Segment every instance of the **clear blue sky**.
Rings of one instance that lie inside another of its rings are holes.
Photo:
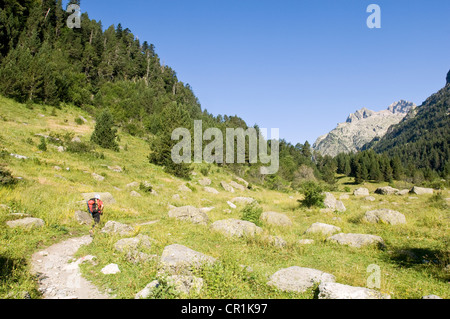
[[[419,105],[430,95],[444,86],[446,73],[450,68],[450,0],[339,0],[164,0],[81,0],[81,11],[88,12],[90,19],[101,20],[104,28],[121,23],[124,28],[128,27],[141,40],[154,44],[161,60],[175,70],[180,81],[191,85],[203,108],[214,114],[239,115],[250,125],[257,124],[263,128],[280,128],[280,137],[294,144],[307,140],[312,144],[319,136],[328,132],[339,122],[345,121],[348,114],[364,107],[378,111],[401,99],[409,100]],[[365,9],[373,2],[381,7],[381,29],[369,29],[365,23],[369,15]]]

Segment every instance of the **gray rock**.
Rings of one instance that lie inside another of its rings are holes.
[[[235,179],[245,185],[246,188],[248,188],[249,184],[247,181],[239,177],[235,177]]]
[[[377,194],[384,195],[391,195],[395,194],[400,191],[399,190],[391,187],[390,186],[386,186],[384,187],[380,187],[375,190],[376,195]]]
[[[110,264],[101,269],[101,271],[103,274],[108,275],[116,274],[121,272],[117,264],[111,263],[113,264]]]
[[[444,299],[436,295],[426,295],[428,296],[423,296],[422,299]]]
[[[314,244],[314,240],[310,239],[301,239],[297,241],[298,244],[303,245],[309,245]]]
[[[299,266],[295,266],[288,268],[279,270],[271,276],[269,281],[267,285],[275,287],[282,291],[293,292],[297,292],[301,293],[314,286],[314,284],[326,282],[335,282],[335,277],[332,275],[315,269],[298,267]]]
[[[37,218],[27,217],[27,218],[10,221],[6,221],[7,226],[11,228],[20,228],[29,229],[36,228],[40,228],[45,226],[45,222],[41,219]]]
[[[329,193],[330,192],[326,192],[324,193],[325,197],[324,202],[325,208],[332,209],[330,210],[341,212],[345,212],[346,210],[345,206],[342,201],[336,200],[336,199],[333,194]]]
[[[190,189],[190,188],[183,184],[184,185],[180,185],[178,189],[180,192],[189,192],[189,193],[193,191]]]
[[[410,193],[418,195],[429,194],[433,194],[433,192],[434,192],[432,188],[424,188],[415,186],[411,189]]]
[[[382,238],[378,236],[374,235],[364,234],[341,233],[332,236],[326,239],[326,240],[331,242],[335,242],[342,245],[347,245],[352,247],[359,248],[370,245],[384,246],[384,242]]]
[[[320,233],[323,235],[328,235],[328,236],[341,231],[341,228],[335,226],[322,223],[314,223],[306,230],[305,234]]]
[[[227,183],[223,181],[219,183],[221,184],[220,185],[224,188],[224,190],[229,192],[234,193],[235,191],[233,187]]]
[[[126,187],[129,188],[134,188],[139,187],[140,183],[138,182],[134,182],[127,184]]]
[[[108,221],[102,229],[101,231],[102,233],[113,234],[118,234],[124,236],[132,235],[135,231],[135,229],[131,226],[114,221]]]
[[[106,205],[111,205],[116,203],[116,201],[112,195],[108,192],[105,192],[101,193],[82,193],[83,200],[87,202],[89,200],[95,197],[96,194],[99,194],[101,197],[102,202]]]
[[[159,287],[160,284],[158,280],[154,280],[145,286],[146,287],[135,295],[135,299],[148,299],[151,295],[154,289],[158,287]]]
[[[350,198],[351,197],[347,194],[344,194],[340,195],[339,199],[342,200],[346,200]]]
[[[255,199],[248,197],[235,197],[230,201],[236,204],[242,204],[246,205],[255,202]]]
[[[279,213],[275,212],[263,212],[260,217],[261,221],[262,221],[268,224],[278,226],[284,226],[288,227],[293,225],[292,221],[289,218],[289,217],[284,214]]]
[[[193,292],[200,293],[203,286],[203,279],[194,276],[178,275],[173,275],[166,278],[165,279],[166,284],[170,287],[173,287],[176,293],[183,295],[189,295]],[[152,294],[155,289],[162,284],[157,280],[155,280],[150,283],[142,290],[136,294],[135,299],[148,299]]]
[[[262,233],[262,228],[258,227],[252,222],[234,219],[229,219],[225,220],[220,220],[215,222],[211,225],[211,229],[219,232],[229,237],[240,237],[247,236],[252,237],[258,234]]]
[[[365,213],[363,220],[370,223],[382,223],[394,225],[400,224],[404,224],[406,223],[406,219],[404,215],[399,212],[393,210],[387,209],[379,209],[377,210],[369,211]]]
[[[369,190],[366,188],[360,187],[362,188],[359,188],[355,190],[354,189],[353,195],[356,196],[369,196]]]
[[[371,196],[368,196],[364,198],[366,201],[372,201],[372,202],[376,200],[375,197]]]
[[[287,242],[280,236],[268,236],[268,238],[267,238],[269,243],[276,247],[282,248],[286,246],[287,244]]]
[[[76,211],[74,215],[79,224],[84,225],[92,225],[93,221],[91,214],[90,214],[85,211]]]
[[[212,181],[208,178],[206,178],[206,177],[202,179],[197,182],[202,186],[207,186],[211,185]]]
[[[165,247],[160,260],[161,271],[172,274],[184,274],[191,275],[191,270],[199,268],[206,264],[212,264],[216,262],[216,259],[212,257],[193,250],[180,244],[176,244]]]
[[[228,204],[230,208],[235,209],[238,207],[233,203],[229,201],[227,201],[227,205]]]
[[[394,194],[397,194],[395,195],[403,196],[409,194],[410,190],[408,189],[402,189],[404,190],[400,190]]]
[[[355,287],[332,282],[322,282],[319,286],[319,293],[318,298],[321,299],[390,299],[390,296],[386,294],[383,294],[375,290],[362,287]]]
[[[139,193],[133,190],[133,191],[130,192],[130,196],[135,197],[141,197],[143,196]]]
[[[122,239],[115,243],[114,247],[118,251],[126,254],[129,261],[135,263],[141,262],[145,262],[151,259],[156,257],[156,255],[150,255],[144,252],[145,251],[150,249],[152,245],[152,239],[145,235],[140,234],[137,236],[132,238],[128,238]]]
[[[116,165],[117,166],[108,166],[108,169],[113,171],[116,172],[121,172],[123,171],[121,167]]]
[[[228,184],[230,184],[230,186],[241,191],[245,191],[246,189],[246,187],[234,181],[232,181]]]
[[[212,194],[219,194],[219,190],[218,192],[215,188],[209,187],[204,187],[204,191]]]
[[[207,225],[208,221],[209,223],[209,218],[206,213],[199,209],[195,207],[191,206],[185,206],[181,207],[178,207],[174,208],[169,211],[168,216],[171,218],[175,218],[179,220],[189,221],[195,224]]]

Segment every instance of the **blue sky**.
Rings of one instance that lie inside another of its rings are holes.
[[[175,70],[180,81],[190,84],[205,110],[213,114],[239,115],[250,125],[257,124],[263,128],[280,128],[280,137],[294,144],[308,140],[311,144],[321,135],[333,129],[337,123],[345,121],[348,114],[364,107],[378,111],[401,99],[409,100],[419,105],[429,96],[444,86],[446,73],[450,68],[450,0],[417,1],[413,0],[277,0],[133,0],[125,1],[81,0],[81,12],[88,12],[90,19],[101,20],[104,28],[121,23],[124,28],[128,27],[141,40],[154,44],[161,60]],[[370,15],[365,9],[373,2],[381,7],[381,29],[369,29],[365,22]]]

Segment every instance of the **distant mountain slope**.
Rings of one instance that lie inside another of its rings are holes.
[[[318,138],[312,148],[323,155],[328,155],[335,156],[340,153],[348,153],[358,151],[366,144],[376,138],[380,138],[386,134],[390,126],[398,123],[412,110],[416,108],[416,104],[402,100],[391,105],[385,110],[377,112],[363,108],[349,115],[345,123],[339,123],[337,127],[329,133]]]
[[[417,108],[417,113],[415,116],[406,118],[398,124],[390,128],[386,135],[378,141],[376,140],[364,148],[372,148],[379,153],[386,152],[392,156],[398,155],[405,164],[411,164],[417,167],[425,169],[429,168],[439,171],[447,170],[450,172],[449,162],[450,148],[449,150],[450,130],[450,123],[449,119],[450,109],[450,71],[446,79],[446,86],[442,89],[428,98],[421,106]]]

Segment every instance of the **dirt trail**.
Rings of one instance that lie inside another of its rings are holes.
[[[54,245],[42,251],[35,253],[32,257],[32,272],[38,276],[40,290],[43,294],[43,299],[109,299],[108,295],[99,291],[94,285],[82,277],[79,265],[84,262],[89,260],[89,256],[81,258],[76,261],[72,261],[74,255],[82,245],[88,245],[93,241],[89,235],[77,238],[73,238]]]

